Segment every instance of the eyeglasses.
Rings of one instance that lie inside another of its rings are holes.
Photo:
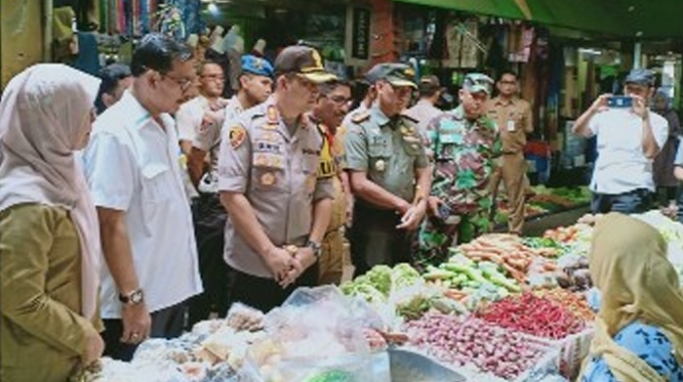
[[[177,84],[182,92],[183,92],[187,91],[193,84],[195,82],[191,79],[183,78],[179,78],[166,74],[160,73],[162,77],[166,77],[170,79]]]

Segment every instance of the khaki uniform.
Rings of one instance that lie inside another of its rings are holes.
[[[201,192],[217,192],[218,186],[218,176],[217,172],[219,155],[221,143],[221,139],[225,134],[223,130],[231,126],[223,126],[228,123],[239,115],[243,110],[237,96],[233,96],[225,107],[223,120],[215,124],[200,127],[198,132],[193,139],[193,146],[208,153],[210,157],[210,172],[205,175],[201,181],[198,187]]]
[[[244,194],[249,201],[259,222],[272,243],[277,246],[291,245],[304,246],[308,238],[312,224],[312,209],[314,201],[335,197],[331,178],[320,178],[317,174],[323,140],[316,126],[309,121],[307,117],[303,117],[293,135],[282,121],[272,99],[246,111],[234,120],[234,125],[226,130],[221,149],[219,164],[219,190]],[[272,275],[261,255],[256,252],[235,229],[232,219],[228,216],[225,238],[225,257],[228,264],[235,269],[249,275],[272,280]]]
[[[346,170],[365,172],[369,180],[391,193],[412,203],[415,194],[415,169],[428,167],[429,163],[422,138],[417,127],[417,121],[405,116],[391,120],[380,111],[379,107],[375,106],[368,111],[356,114],[352,119],[345,145],[346,151]],[[413,233],[396,229],[401,217],[394,211],[375,206],[359,197],[354,205],[354,222],[351,232],[351,250],[356,274],[362,274],[374,265],[381,264],[391,265],[399,262],[410,261],[410,252]]]
[[[341,172],[345,165],[344,152],[344,141],[346,130],[341,127],[337,129],[336,134],[332,135],[324,125],[318,125],[324,140],[318,176],[322,178],[329,178],[333,181],[334,193],[334,200],[331,220],[322,243],[322,252],[319,262],[319,284],[340,284],[343,271],[343,256],[345,237],[346,210],[347,206],[346,197],[340,177]]]
[[[509,203],[510,213],[508,222],[509,232],[521,234],[523,229],[524,217],[525,191],[528,184],[526,177],[527,164],[523,154],[526,143],[526,135],[534,131],[530,105],[527,101],[516,98],[507,103],[497,96],[490,100],[487,106],[488,116],[497,123],[503,146],[501,159],[500,170],[493,179],[492,186],[494,190],[498,189],[502,177]]]
[[[64,382],[77,370],[81,355],[85,352],[87,335],[94,335],[103,327],[97,313],[95,326],[81,315],[81,264],[78,234],[68,212],[61,208],[35,204],[22,204],[0,211],[0,252],[2,256],[0,271],[2,298],[2,314],[0,318],[0,380],[10,382],[38,381],[51,382]]]

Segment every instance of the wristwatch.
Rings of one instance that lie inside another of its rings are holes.
[[[311,240],[308,240],[306,244],[306,247],[311,248],[316,258],[319,258],[321,254],[322,250],[321,244],[318,243]]]
[[[119,294],[119,301],[124,304],[128,304],[135,305],[142,303],[144,299],[144,295],[143,290],[139,288],[127,294]]]

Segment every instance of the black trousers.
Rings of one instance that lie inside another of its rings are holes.
[[[354,206],[353,225],[350,230],[350,246],[352,261],[355,268],[354,277],[364,274],[375,265],[383,264],[391,266],[403,262],[412,263],[411,249],[414,245],[415,232],[396,228],[400,223],[401,216],[394,211],[374,208],[357,201]]]
[[[629,214],[643,213],[649,211],[652,207],[652,193],[647,189],[637,189],[631,191],[619,194],[607,194],[593,193],[592,197],[591,208],[594,214],[600,213],[617,212]]]
[[[296,288],[301,287],[312,287],[317,285],[318,277],[318,264],[316,263],[310,267],[297,279],[295,283],[284,289],[273,279],[258,277],[233,269],[231,273],[230,294],[230,300],[233,302],[240,302],[244,304],[260,310],[265,313],[276,307],[281,306]]]
[[[193,209],[195,228],[195,233],[198,249],[199,270],[203,285],[204,292],[190,299],[188,324],[190,328],[197,322],[208,319],[211,313],[217,313],[219,317],[225,317],[230,304],[228,290],[230,269],[224,259],[224,230],[227,218],[227,214],[219,199],[218,194],[202,194],[195,202]]]
[[[183,332],[185,325],[185,315],[187,311],[185,303],[180,303],[164,309],[151,313],[152,323],[150,337],[155,338],[167,338],[167,339],[179,337]],[[101,334],[105,345],[104,356],[108,356],[114,359],[125,361],[130,361],[139,345],[123,343],[120,340],[123,334],[123,323],[121,319],[103,319],[105,330]]]

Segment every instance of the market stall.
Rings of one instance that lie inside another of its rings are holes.
[[[108,382],[133,380],[143,382],[182,382],[257,381],[279,382],[426,381],[506,381],[525,382],[574,380],[592,339],[595,307],[590,298],[591,283],[587,259],[594,223],[600,216],[586,215],[574,225],[548,230],[543,237],[523,238],[505,234],[490,234],[451,249],[451,257],[445,263],[430,265],[419,271],[407,264],[374,267],[367,273],[338,287],[300,288],[280,307],[265,314],[240,304],[233,305],[225,319],[200,322],[188,333],[174,340],[150,339],[142,344],[131,363],[103,359],[97,370],[88,370],[74,380],[84,382]],[[683,226],[655,210],[637,217],[658,229],[669,244],[669,258],[683,280]]]

